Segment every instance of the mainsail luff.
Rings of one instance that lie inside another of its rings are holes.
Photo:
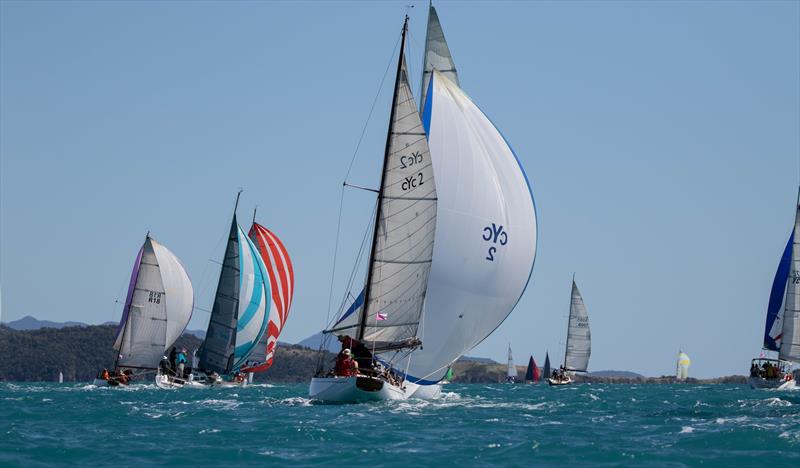
[[[426,137],[409,85],[404,53],[408,24],[406,16],[403,30],[384,158],[364,296],[364,304],[361,308],[356,338],[374,348],[393,349],[419,346],[416,334],[424,301],[433,248],[436,213],[436,190]]]
[[[584,303],[574,279],[573,278],[570,307],[570,312],[566,345],[564,366],[567,371],[587,372],[588,363],[591,352],[591,337],[587,311]]]
[[[431,3],[429,6],[429,12],[426,36],[423,68],[420,107],[425,105],[428,87],[430,81],[434,70],[437,70],[458,86],[460,86],[457,71],[448,46],[435,8]]]
[[[781,339],[780,341],[779,358],[783,360],[794,362],[800,362],[800,193],[797,204],[794,229],[792,239],[791,271],[787,280]]]

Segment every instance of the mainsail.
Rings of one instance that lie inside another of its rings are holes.
[[[294,277],[292,264],[287,251],[280,239],[270,230],[254,221],[249,233],[249,237],[257,247],[266,269],[269,281],[271,293],[271,302],[267,328],[267,332],[263,334],[258,344],[248,358],[250,364],[245,370],[249,372],[259,372],[264,371],[272,365],[275,348],[279,336],[286,322],[293,297],[294,287]]]
[[[792,249],[789,275],[787,281],[782,321],[782,332],[780,336],[779,358],[786,361],[800,362],[800,198],[796,206],[795,224],[792,239]]]
[[[517,370],[514,364],[512,353],[510,345],[509,344],[508,350],[507,373],[507,379],[512,382],[517,376]]]
[[[416,384],[434,384],[443,377],[449,365],[492,333],[512,311],[525,289],[531,274],[536,250],[536,216],[531,190],[526,176],[516,156],[498,129],[459,87],[439,71],[434,70],[428,86],[423,118],[437,183],[438,204],[433,259],[424,310],[423,347],[413,354],[406,377]]]
[[[415,347],[419,345],[418,329],[425,299],[433,251],[437,211],[437,192],[429,149],[421,119],[416,107],[408,79],[404,52],[407,22],[403,32],[378,200],[377,212],[365,289],[330,331],[354,337],[376,351]]]
[[[546,353],[546,357],[543,369],[544,378],[550,378],[551,376],[551,367],[549,357],[549,353]]]
[[[688,355],[680,350],[678,356],[676,368],[676,376],[678,380],[685,380],[688,376],[688,370],[690,366],[691,361]]]
[[[566,370],[571,371],[586,372],[591,352],[591,335],[589,325],[587,310],[574,279],[572,283],[571,301],[565,357],[565,366]]]
[[[213,307],[205,339],[199,351],[199,367],[204,370],[227,374],[237,370],[245,364],[266,331],[271,305],[271,290],[266,274],[266,267],[256,247],[238,224],[234,213]]]
[[[433,70],[437,70],[457,86],[460,86],[456,69],[448,46],[435,8],[430,4],[429,11],[426,37],[423,70],[420,105],[425,104],[430,80],[432,76]]]
[[[137,256],[131,277],[122,316],[114,346],[118,354],[116,367],[155,369],[163,354],[180,336],[191,318],[193,306],[193,289],[188,275],[178,259],[173,253],[153,239],[148,234]]]

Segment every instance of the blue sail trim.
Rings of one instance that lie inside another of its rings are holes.
[[[265,302],[264,306],[265,308],[264,317],[259,332],[254,340],[236,347],[234,354],[237,361],[235,367],[239,367],[257,345],[266,331],[271,307],[271,301],[263,299],[271,297],[271,291],[264,291],[270,287],[264,279],[265,275],[259,253],[251,240],[240,229],[240,240],[243,238],[247,244],[254,270],[254,280],[252,296],[244,315],[247,317],[243,326],[241,321],[237,326],[237,331],[239,331],[252,319],[262,302]]]
[[[361,292],[357,297],[353,303],[336,323],[333,328],[340,323],[362,306],[364,302],[364,296],[365,292],[363,288]]]
[[[425,133],[427,138],[429,136],[430,124],[431,120],[432,104],[433,93],[432,91],[433,87],[433,83],[435,74],[431,72],[431,77],[429,81],[429,84],[423,108],[422,119]]]
[[[792,250],[794,232],[792,232],[780,260],[773,282],[769,299],[763,345],[766,350],[778,351],[779,347],[772,336],[770,336],[770,332],[783,304],[783,300],[789,274]]]

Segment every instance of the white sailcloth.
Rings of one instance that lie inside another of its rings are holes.
[[[460,86],[457,71],[450,51],[448,46],[435,8],[430,4],[428,19],[423,69],[421,95],[420,105],[423,106],[426,100],[429,84],[433,70],[437,70],[457,86]]]
[[[780,343],[779,358],[787,361],[800,362],[800,203],[797,203],[790,268],[790,272],[787,281],[782,322],[782,333]]]
[[[413,344],[416,340],[431,264],[436,223],[436,185],[425,133],[408,80],[405,58],[401,53],[393,110],[379,200],[378,215],[368,282],[364,292],[333,329],[337,334],[357,337],[371,346],[401,347],[405,344]],[[367,312],[362,311],[364,299]]]
[[[688,371],[691,364],[691,360],[687,354],[683,352],[679,352],[678,357],[676,369],[676,376],[678,380],[685,380],[688,376]]]
[[[438,203],[433,258],[420,333],[423,346],[412,354],[407,374],[409,381],[422,384],[434,384],[443,378],[449,365],[495,330],[510,313],[526,288],[533,266],[537,238],[535,209],[528,181],[513,151],[495,126],[458,86],[438,71],[433,71],[423,115],[437,186]]]
[[[573,281],[572,286],[570,312],[565,359],[565,368],[570,371],[586,372],[591,352],[591,336],[587,310],[581,295],[575,282]]]
[[[193,289],[186,271],[172,252],[148,236],[141,250],[135,267],[120,329],[114,345],[119,354],[117,365],[121,367],[155,368],[164,353],[181,334],[190,320],[193,306]]]
[[[508,350],[507,373],[507,377],[510,379],[517,377],[517,370],[513,360],[512,351],[509,344]]]

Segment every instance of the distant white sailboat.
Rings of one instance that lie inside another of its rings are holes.
[[[62,372],[60,370],[59,372],[58,379],[58,383],[60,383],[60,384],[64,382],[64,377]]]
[[[512,351],[509,343],[508,350],[507,373],[506,377],[507,383],[515,383],[517,378],[517,370],[513,360]]]
[[[688,378],[688,371],[691,364],[691,361],[688,355],[682,351],[679,351],[677,359],[676,368],[676,376],[677,380],[682,381]]]
[[[792,372],[792,366],[800,361],[800,193],[796,205],[794,227],[780,260],[773,282],[769,299],[763,343],[763,350],[767,352],[777,352],[777,358],[761,357],[751,360],[749,383],[752,388],[767,388],[790,389],[796,387],[796,380]]]
[[[591,353],[591,336],[587,310],[573,276],[567,338],[564,362],[557,377],[548,377],[548,384],[553,385],[567,385],[573,383],[570,373],[575,372],[587,372],[589,360]]]

